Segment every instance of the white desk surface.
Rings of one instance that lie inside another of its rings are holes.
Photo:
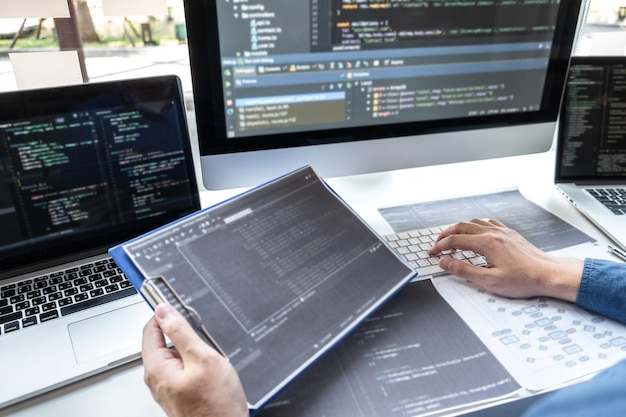
[[[541,154],[422,168],[333,179],[328,179],[328,183],[368,222],[380,233],[389,233],[391,229],[377,212],[377,208],[393,206],[410,203],[501,191],[518,187],[524,196],[547,210],[576,226],[601,242],[606,242],[606,238],[556,191],[553,182],[554,152]],[[109,416],[156,417],[165,415],[152,398],[143,381],[143,369],[140,360],[122,367],[76,383],[7,408],[0,411],[0,416],[25,417],[58,416],[71,417],[88,415],[92,417]],[[213,204],[238,193],[231,190],[217,192],[203,191],[202,200],[203,206]]]

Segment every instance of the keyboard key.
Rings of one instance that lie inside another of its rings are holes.
[[[112,283],[119,283],[125,280],[125,278],[123,276],[117,275],[112,277],[108,280]]]
[[[44,295],[49,295],[57,292],[58,290],[56,286],[49,286],[45,288],[44,287],[43,291],[42,291]]]
[[[24,284],[26,285],[22,285],[18,286],[18,294],[25,294],[30,292],[33,290],[32,285],[33,284]]]
[[[109,284],[107,280],[106,279],[103,279],[99,280],[94,283],[96,287],[96,288],[100,288],[105,287]]]
[[[63,293],[65,297],[69,297],[75,295],[79,293],[79,290],[76,288],[70,288],[66,290]]]
[[[102,277],[100,274],[93,274],[88,277],[89,281],[90,282],[94,282],[99,280],[103,278]]]
[[[74,298],[74,302],[78,303],[86,300],[90,298],[89,297],[88,293],[84,292],[86,293],[81,293],[76,295]],[[60,307],[65,306],[65,303],[64,305],[59,305],[62,306]],[[73,303],[71,303],[67,304],[68,305]]]
[[[84,302],[75,304],[65,307],[61,308],[61,313],[63,316],[74,313],[76,312],[112,301],[136,294],[136,292],[133,287],[103,296],[95,298],[90,299]]]
[[[393,235],[389,235],[385,236],[386,240],[390,242],[393,242],[399,239],[397,235],[395,234],[391,234]]]
[[[0,316],[0,324],[4,324],[10,322],[24,318],[23,317],[23,315],[22,311],[17,311],[12,313]]]
[[[421,259],[417,261],[417,264],[421,267],[427,267],[431,266],[431,264],[429,260],[427,259]]]
[[[69,298],[64,298],[58,301],[59,308],[60,307],[62,307],[70,305],[75,301],[72,298],[68,297]]]
[[[35,298],[41,297],[42,293],[40,290],[34,290],[36,291],[32,291],[26,294],[26,298],[30,300],[32,300]]]
[[[56,310],[57,307],[56,302],[49,302],[51,303],[47,303],[41,306],[43,311],[45,312],[47,311]]]
[[[93,271],[89,268],[87,269],[82,270],[79,272],[79,276],[83,277],[88,276],[93,274]]]
[[[30,307],[30,303],[28,301],[24,301],[22,302],[16,303],[14,307],[15,307],[16,310],[23,310],[29,307]]]
[[[10,296],[9,303],[14,305],[21,302],[25,301],[25,295],[21,294],[11,297]]]
[[[51,277],[50,282],[51,285],[55,285],[59,284],[63,282],[62,276],[60,277]]]
[[[6,289],[3,289],[0,293],[0,297],[3,299],[9,298],[15,296],[16,294],[16,289],[14,288],[10,288]]]
[[[45,297],[40,297],[36,298],[31,301],[33,306],[37,306],[46,303],[47,301],[46,297],[44,296]]]
[[[63,299],[63,294],[59,292],[55,292],[48,295],[48,300],[51,301],[56,301],[61,299],[62,297]]]
[[[102,273],[102,275],[103,277],[108,278],[116,276],[116,271],[112,270],[107,270]]]
[[[39,290],[47,287],[48,286],[48,282],[46,281],[38,280],[36,279],[34,284],[34,288],[37,290]]]
[[[33,316],[32,317],[28,317],[22,320],[22,328],[24,328],[32,326],[38,323],[37,317]]]
[[[404,255],[410,253],[410,249],[406,247],[400,247],[396,248],[396,250],[399,254]]]
[[[104,290],[101,288],[96,288],[98,289],[91,290],[89,293],[90,297],[92,298],[96,298],[101,296],[104,295]]]
[[[27,317],[32,316],[33,316],[40,313],[40,307],[38,306],[34,306],[36,307],[33,307],[25,309],[24,313]]]
[[[105,291],[108,295],[109,294],[113,292],[117,291],[121,288],[119,286],[115,284],[112,284],[105,287]]]
[[[409,253],[404,257],[409,261],[415,261],[419,259],[419,256],[415,253]]]
[[[18,321],[13,321],[15,322],[7,323],[4,328],[5,329],[5,333],[9,333],[20,329],[20,326]]]
[[[58,311],[56,310],[51,310],[53,311],[43,312],[40,316],[40,321],[43,323],[50,320],[60,317]]]

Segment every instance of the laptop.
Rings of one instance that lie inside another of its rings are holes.
[[[133,360],[140,357],[142,329],[153,313],[106,253],[110,247],[199,209],[200,205],[180,80],[174,75],[0,94],[0,278],[0,365],[4,382],[0,391],[0,408]]]
[[[626,251],[626,57],[622,56],[575,56],[571,60],[566,89],[560,111],[558,133],[555,178],[557,189],[618,246]]]

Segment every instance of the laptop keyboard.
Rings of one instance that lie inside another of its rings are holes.
[[[0,335],[12,332],[48,321],[131,295],[136,294],[135,290],[111,258],[103,260],[49,274],[0,287]]]
[[[588,192],[616,215],[626,215],[626,188],[591,188],[585,190]]]
[[[408,264],[418,272],[418,276],[434,276],[446,274],[438,265],[438,262],[441,257],[447,256],[466,261],[476,265],[482,266],[486,265],[486,261],[483,256],[477,254],[472,251],[448,251],[436,256],[432,256],[428,254],[427,250],[431,248],[440,233],[448,227],[448,225],[440,226],[386,235],[382,237],[408,262]]]

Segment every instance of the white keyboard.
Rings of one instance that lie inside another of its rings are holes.
[[[446,274],[438,265],[438,262],[442,257],[447,256],[466,261],[476,265],[482,266],[486,265],[486,261],[483,256],[477,254],[472,251],[448,251],[436,256],[429,255],[427,251],[431,248],[440,233],[448,227],[448,225],[434,227],[386,235],[382,237],[418,272],[418,276],[434,276]]]

